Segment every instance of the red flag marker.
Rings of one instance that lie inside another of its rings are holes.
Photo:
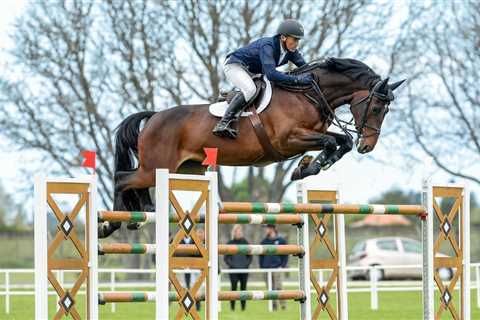
[[[96,152],[94,151],[84,150],[86,151],[82,151],[81,154],[84,158],[83,162],[81,164],[82,167],[87,167],[91,168],[95,170],[96,166]]]
[[[206,155],[206,157],[202,163],[202,165],[211,166],[214,170],[216,169],[217,161],[218,149],[216,148],[204,148],[204,151]]]

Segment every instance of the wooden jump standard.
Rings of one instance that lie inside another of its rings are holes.
[[[300,301],[300,320],[317,319],[322,311],[326,311],[330,319],[348,319],[348,305],[346,300],[345,241],[343,214],[394,214],[417,215],[427,222],[422,223],[422,238],[424,250],[423,285],[424,319],[439,319],[446,311],[455,319],[470,319],[469,264],[469,194],[463,186],[438,186],[424,183],[422,203],[426,206],[382,205],[351,205],[335,204],[340,199],[335,191],[307,190],[301,183],[297,184],[299,204],[219,202],[218,197],[216,176],[213,172],[203,176],[170,174],[165,170],[158,169],[156,176],[156,213],[95,211],[96,176],[79,179],[48,179],[44,176],[36,176],[35,189],[35,315],[37,319],[47,319],[48,310],[46,277],[57,292],[60,307],[53,319],[68,315],[75,319],[81,318],[76,302],[76,296],[81,285],[86,284],[87,299],[85,314],[87,319],[98,319],[98,303],[156,301],[156,320],[169,320],[169,301],[177,301],[180,307],[176,315],[178,319],[188,315],[194,319],[201,319],[194,301],[205,300],[205,318],[218,320],[217,300],[291,299]],[[232,292],[218,292],[218,254],[297,254],[299,258],[299,290]],[[127,293],[115,292],[98,294],[97,255],[107,253],[156,253],[156,288],[154,292]],[[270,247],[257,245],[235,246],[217,245],[218,223],[290,224],[298,226],[298,245]],[[96,221],[156,222],[155,244],[97,244]],[[81,270],[79,279],[71,289],[66,289],[55,279],[53,270]],[[78,260],[53,258],[53,254],[62,241],[71,241],[82,258]],[[190,289],[182,288],[174,269],[199,269],[200,275]],[[175,195],[175,190],[201,193],[190,211],[184,210]],[[77,195],[78,201],[71,211],[63,211],[55,201],[55,194]],[[53,212],[57,220],[56,236],[49,246],[47,239],[47,206]],[[75,220],[84,207],[86,216],[85,246],[79,241]],[[331,277],[322,288],[312,271],[326,268],[331,269]],[[455,253],[454,257],[434,258],[443,243],[451,244]],[[332,260],[320,260],[313,257],[320,244],[325,245],[332,254]],[[446,267],[456,270],[452,280],[447,283],[442,282],[437,270]],[[203,223],[206,231],[206,242],[197,239],[194,231],[197,223]],[[452,198],[453,205],[449,212],[442,212],[439,198]],[[337,306],[332,306],[330,296],[333,283],[337,284]],[[177,224],[179,231],[169,240],[169,223]],[[312,313],[310,282],[314,289],[317,305]],[[189,235],[193,241],[193,245],[180,245],[180,240]],[[434,303],[435,285],[439,290],[440,299],[437,308]],[[315,234],[313,240],[309,240],[309,222],[313,223]],[[334,233],[328,232],[328,219],[334,219]],[[434,239],[433,224],[435,218],[440,228]],[[460,283],[460,292],[455,294],[456,283]],[[203,284],[206,293],[198,291]],[[458,220],[458,228],[454,228],[454,220]],[[169,293],[169,281],[174,291]],[[314,201],[328,203],[301,203]],[[458,299],[460,310],[455,308]],[[329,240],[329,234],[335,237]]]

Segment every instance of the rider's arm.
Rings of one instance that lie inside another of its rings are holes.
[[[300,67],[306,64],[306,63],[303,57],[297,49],[294,53],[293,51],[292,57],[290,61],[294,63],[297,67]]]
[[[298,84],[298,77],[289,75],[283,73],[276,70],[276,66],[273,54],[273,48],[270,44],[265,44],[260,50],[260,58],[262,65],[262,70],[269,80],[273,82],[280,82],[284,84],[289,84],[293,85]]]

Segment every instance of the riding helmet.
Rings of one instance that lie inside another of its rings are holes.
[[[300,39],[304,37],[304,29],[302,25],[297,21],[293,19],[287,19],[280,24],[277,30],[277,34],[289,36]]]

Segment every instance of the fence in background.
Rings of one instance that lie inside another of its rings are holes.
[[[34,269],[0,269],[0,296],[5,296],[5,313],[9,314],[11,310],[11,297],[16,296],[34,296]],[[371,310],[378,310],[379,306],[378,292],[422,291],[422,281],[380,281],[374,276],[368,281],[356,281],[348,280],[347,285],[347,293],[360,292],[369,292],[371,299]],[[103,288],[114,291],[120,288],[124,289],[129,288],[155,288],[155,280],[139,281],[118,281],[116,278],[117,273],[122,274],[155,274],[155,269],[104,269],[99,269],[99,279],[103,279],[102,275],[108,274],[109,281],[99,281],[99,288]],[[229,282],[224,279],[229,273],[267,274],[267,289],[272,291],[272,273],[279,272],[293,274],[298,274],[298,268],[285,268],[283,269],[221,269],[219,283],[222,288],[229,287]],[[377,274],[378,269],[388,270],[389,269],[408,268],[422,270],[422,265],[397,265],[395,266],[383,266],[357,267],[350,266],[346,267],[347,275],[353,271],[360,270],[368,271],[371,274]],[[472,272],[475,276],[471,283],[471,289],[476,289],[476,305],[480,310],[480,263],[471,263]],[[18,284],[12,283],[12,277],[21,274],[31,274],[31,283],[26,283]],[[254,280],[248,282],[250,287],[265,287],[265,281]],[[286,280],[282,282],[284,287],[294,287],[298,286],[298,281]],[[58,278],[63,284],[66,273],[74,273],[77,271],[62,271],[57,273]],[[323,283],[325,270],[318,270],[318,278],[320,283]],[[196,274],[197,270],[177,270],[178,273],[189,273]],[[268,309],[273,312],[272,301],[268,301]],[[116,304],[112,302],[111,307],[112,312],[116,312]],[[55,291],[50,291],[49,295],[55,296]],[[79,294],[86,294],[83,290]],[[457,285],[456,290],[460,289]],[[4,280],[2,284],[2,277]]]

